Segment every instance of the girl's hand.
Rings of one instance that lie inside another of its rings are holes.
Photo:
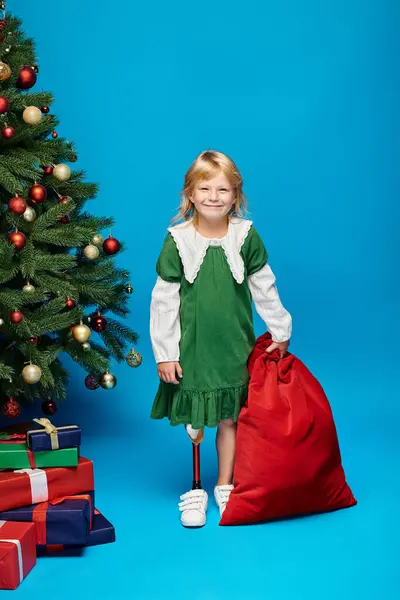
[[[287,353],[288,347],[290,343],[290,339],[286,341],[282,342],[273,342],[266,350],[267,353],[271,353],[274,350],[278,348],[280,352],[280,357],[283,358]]]
[[[179,382],[177,376],[182,379],[183,374],[181,366],[179,362],[163,362],[158,364],[158,375],[161,380],[167,383],[172,383],[178,386]]]

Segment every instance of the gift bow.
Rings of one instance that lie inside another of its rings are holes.
[[[0,441],[5,441],[18,440],[25,441],[26,439],[26,433],[17,433],[9,434],[6,432],[1,432],[0,435]]]
[[[48,435],[52,435],[51,434],[56,432],[57,428],[53,425],[49,419],[45,418],[34,418],[33,421],[44,427],[45,430]]]

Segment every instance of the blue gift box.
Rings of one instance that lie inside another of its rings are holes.
[[[18,508],[0,512],[0,520],[26,522],[34,522],[36,526],[37,546],[58,544],[69,545],[86,545],[89,539],[90,527],[94,525],[94,492],[90,491],[74,496],[69,496],[61,502],[57,500]],[[85,500],[82,496],[90,497]]]
[[[59,552],[71,550],[89,546],[94,546],[116,542],[115,530],[112,524],[96,509],[93,521],[93,526],[84,544],[60,545],[51,547],[50,545],[37,547],[38,554],[41,554],[51,552]]]
[[[26,433],[26,440],[28,448],[34,452],[70,448],[79,448],[81,445],[81,431],[80,427],[73,425],[58,427],[54,426],[48,419],[34,419],[41,427],[37,429],[29,429]]]
[[[115,542],[116,539],[114,526],[96,509],[93,521],[93,525],[92,529],[89,533],[87,540],[84,545],[87,546],[92,546],[106,544]]]

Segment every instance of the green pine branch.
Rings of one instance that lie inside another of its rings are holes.
[[[125,290],[130,274],[116,265],[118,257],[104,255],[100,247],[100,257],[92,262],[84,257],[84,247],[92,241],[94,235],[115,226],[114,218],[91,215],[86,209],[86,203],[97,196],[98,184],[85,181],[85,169],[71,167],[71,176],[67,182],[60,182],[52,175],[45,175],[41,166],[74,163],[77,159],[77,154],[73,143],[61,136],[54,139],[50,134],[58,127],[59,119],[51,110],[55,100],[50,92],[18,89],[15,82],[22,66],[37,64],[34,42],[23,32],[21,20],[8,13],[3,32],[12,47],[6,58],[12,72],[10,79],[0,82],[0,94],[8,97],[10,108],[3,120],[15,129],[11,139],[0,137],[0,339],[0,405],[4,398],[12,396],[24,402],[42,402],[49,394],[59,400],[66,398],[66,388],[70,375],[60,360],[64,352],[72,357],[85,371],[99,374],[109,369],[112,361],[122,362],[125,358],[127,345],[137,342],[138,336],[133,330],[109,316],[125,317],[129,314],[128,297]],[[90,339],[90,350],[75,341],[70,328],[82,321],[87,323],[87,316],[97,308],[106,316],[108,324],[106,330],[97,336],[94,332]],[[18,193],[35,210],[36,220],[32,223],[6,209],[10,198]],[[40,107],[49,105],[50,114],[43,114],[38,125],[30,126],[24,122],[22,114],[26,106]],[[42,377],[37,385],[26,384],[21,374],[25,364],[31,361],[42,369]],[[32,204],[28,197],[28,191],[34,182],[40,183],[47,188],[47,200],[41,204]],[[17,229],[26,235],[26,244],[23,249],[17,249],[8,242],[9,232]],[[19,324],[12,324],[9,313],[20,309],[25,317]],[[66,306],[67,297],[73,298],[77,306],[69,311]],[[59,196],[69,196],[72,200],[68,205],[58,203]],[[21,289],[29,281],[35,288],[34,292],[26,292]],[[69,216],[69,223],[60,223],[60,217]],[[37,336],[39,340],[37,346],[32,338]],[[121,253],[125,247],[121,240]]]

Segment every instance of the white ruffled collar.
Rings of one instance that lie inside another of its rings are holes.
[[[200,269],[209,246],[221,245],[226,256],[232,275],[239,285],[244,281],[244,264],[240,252],[252,225],[252,221],[243,219],[231,218],[229,222],[228,232],[226,236],[220,239],[213,239],[207,238],[198,233],[195,228],[192,221],[187,222],[168,228],[176,244],[183,266],[185,278],[190,283],[194,282]]]

